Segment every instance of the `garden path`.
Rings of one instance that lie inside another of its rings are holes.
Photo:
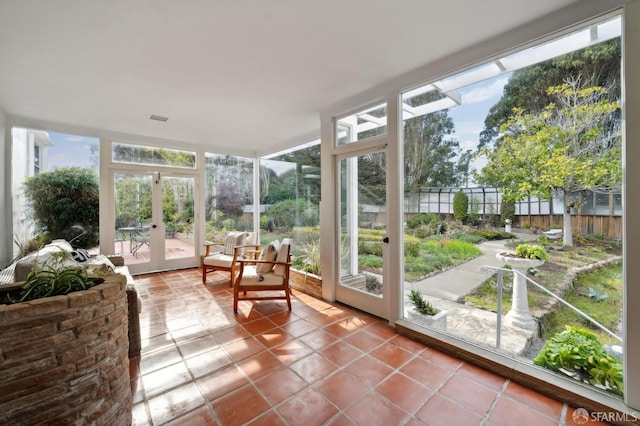
[[[408,289],[419,289],[424,295],[455,302],[464,303],[464,296],[470,293],[482,284],[490,276],[480,270],[482,266],[502,266],[502,263],[496,258],[496,254],[506,250],[505,242],[509,240],[498,240],[494,241],[487,241],[477,245],[483,254],[462,264],[456,266],[446,271],[416,282],[409,283]],[[539,236],[531,234],[516,234],[517,238],[524,240],[534,240]]]
[[[481,271],[481,266],[502,266],[501,262],[496,258],[496,253],[507,250],[505,244],[507,240],[497,241],[489,241],[479,244],[482,255],[439,274],[414,283],[407,283],[405,290],[407,294],[412,289],[419,289],[436,308],[448,310],[447,332],[460,337],[492,347],[496,345],[496,326],[497,320],[495,312],[464,305],[464,297],[482,284],[490,276],[485,272]],[[503,324],[501,335],[501,350],[516,355],[522,355],[533,342],[535,332]],[[537,235],[517,233],[517,238],[524,240],[535,240]],[[408,302],[408,296],[403,299]]]

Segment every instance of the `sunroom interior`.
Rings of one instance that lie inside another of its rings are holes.
[[[14,3],[1,0],[0,41],[0,143],[5,172],[2,176],[0,208],[5,214],[0,233],[0,263],[4,268],[15,256],[14,236],[20,233],[24,203],[16,183],[24,173],[14,163],[28,132],[53,132],[91,138],[99,148],[97,170],[100,177],[100,253],[125,254],[135,275],[199,267],[204,244],[232,229],[258,231],[268,243],[272,218],[265,213],[270,173],[279,174],[293,170],[302,183],[296,186],[294,198],[309,201],[317,210],[302,209],[312,217],[303,227],[318,226],[318,251],[323,280],[318,298],[372,314],[400,333],[558,399],[593,410],[614,410],[638,422],[640,403],[640,349],[640,312],[631,308],[640,300],[640,290],[633,285],[640,273],[632,258],[640,249],[640,225],[630,220],[640,209],[640,198],[628,183],[640,181],[640,170],[629,166],[639,154],[640,123],[628,117],[640,116],[640,82],[631,77],[640,74],[640,55],[632,46],[640,45],[640,2],[636,0],[603,2],[597,0],[522,2],[495,1],[474,5],[461,1],[435,6],[431,4],[330,3],[177,5],[169,1],[143,6],[122,2],[100,5]],[[622,39],[621,97],[623,154],[622,219],[624,307],[622,314],[624,393],[622,398],[555,376],[514,355],[453,335],[414,325],[405,315],[404,253],[403,236],[407,209],[402,128],[404,120],[464,105],[460,89],[566,53],[616,38]],[[358,224],[365,209],[372,209],[368,225],[384,233],[380,294],[364,292],[345,285],[345,276],[358,276]],[[163,190],[153,187],[160,180],[187,191],[193,205],[184,221],[192,225],[188,232],[161,224],[162,238],[147,228],[162,218]],[[225,222],[212,205],[227,181],[243,188],[242,222]],[[367,156],[385,165],[379,193],[362,192],[354,183],[363,177],[358,160]],[[129,202],[122,194],[132,191],[150,196],[148,223],[140,224],[140,214],[119,217],[118,207]],[[141,153],[150,149],[181,154],[176,163],[155,163]],[[182,246],[167,234],[175,231],[189,235]],[[411,99],[432,91],[436,100],[412,103]],[[147,240],[133,240],[142,225],[150,232]],[[344,235],[353,237],[344,245]]]

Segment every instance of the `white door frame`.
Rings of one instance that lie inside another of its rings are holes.
[[[192,267],[197,267],[199,263],[198,257],[201,238],[198,226],[201,215],[199,215],[201,174],[197,168],[189,169],[141,164],[116,163],[112,161],[112,146],[113,142],[101,140],[100,147],[100,159],[109,159],[100,161],[100,174],[107,177],[100,179],[100,206],[115,206],[114,176],[118,173],[128,173],[152,176],[152,218],[156,228],[150,231],[150,262],[128,265],[132,274]],[[180,259],[165,260],[164,240],[165,230],[162,218],[162,190],[161,181],[162,177],[185,177],[194,179],[194,256]],[[100,252],[106,254],[114,254],[114,243],[116,235],[115,224],[115,212],[113,208],[101,208],[100,215]]]
[[[400,137],[399,94],[395,92],[366,104],[355,104],[345,110],[328,112],[321,117],[322,197],[320,212],[320,229],[330,229],[334,231],[321,233],[321,256],[323,276],[329,277],[330,285],[323,285],[323,298],[332,301],[338,300],[386,319],[392,324],[400,316],[400,280],[395,277],[401,276],[401,262],[403,254],[402,216],[401,177],[401,169],[398,158],[402,158],[399,143]],[[386,159],[387,234],[389,238],[389,244],[383,244],[383,299],[364,293],[342,288],[338,291],[340,279],[339,263],[340,226],[338,165],[340,160],[374,152],[384,152]],[[387,114],[387,133],[383,135],[338,146],[336,125],[339,118],[348,116],[369,106],[376,105],[386,102]]]

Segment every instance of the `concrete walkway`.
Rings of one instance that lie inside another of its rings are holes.
[[[409,308],[408,295],[410,289],[418,289],[437,308],[447,310],[447,332],[458,337],[490,347],[496,347],[496,339],[497,317],[496,313],[464,304],[464,296],[472,292],[491,276],[487,272],[480,271],[482,266],[502,266],[501,262],[497,260],[496,253],[506,251],[505,240],[483,242],[478,245],[483,254],[463,264],[423,280],[405,285],[405,308]],[[521,355],[528,349],[535,337],[535,332],[507,325],[502,322],[500,350],[516,355]],[[536,235],[524,234],[516,236],[523,240],[529,240],[536,239]],[[511,300],[504,300],[504,303],[510,304]]]
[[[410,289],[419,289],[424,295],[459,303],[464,303],[464,296],[470,293],[480,286],[490,275],[481,271],[481,266],[502,266],[502,263],[496,258],[496,254],[503,251],[508,250],[505,245],[507,240],[486,241],[477,246],[482,251],[481,255],[471,260],[447,270],[420,281],[408,284]],[[537,235],[529,234],[518,234],[517,237],[522,240],[531,240],[536,239]]]

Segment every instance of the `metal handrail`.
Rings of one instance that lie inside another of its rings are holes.
[[[551,296],[589,321],[606,333],[608,334],[622,343],[623,339],[621,338],[594,319],[579,309],[569,303],[562,298],[528,277],[524,274],[514,269],[503,268],[494,266],[484,265],[480,269],[487,272],[493,272],[497,273],[497,311],[496,334],[496,348],[500,348],[501,325],[502,309],[502,299],[503,275],[505,271],[510,273],[517,274],[525,278],[526,281],[531,283],[542,291]]]

